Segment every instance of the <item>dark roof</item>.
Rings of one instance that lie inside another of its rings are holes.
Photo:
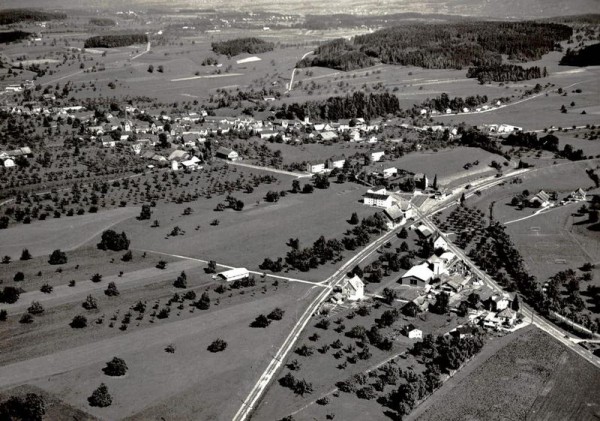
[[[366,193],[365,193],[363,197],[372,199],[381,200],[387,200],[388,196],[389,197],[391,196],[387,194],[381,194],[368,192]]]

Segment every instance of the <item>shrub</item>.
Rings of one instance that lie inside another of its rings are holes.
[[[37,301],[33,301],[27,311],[28,311],[29,314],[38,315],[43,313],[44,311],[44,309],[42,305],[38,302]]]
[[[7,319],[8,314],[6,310],[2,309],[1,311],[0,309],[0,321],[6,321]]]
[[[66,254],[59,249],[55,250],[54,250],[50,256],[49,260],[49,264],[54,265],[64,264],[67,263],[67,258]]]
[[[76,315],[72,320],[70,324],[71,328],[83,328],[87,327],[87,319],[85,316],[81,315]]]
[[[315,327],[320,328],[324,330],[326,330],[328,329],[330,325],[330,321],[327,319],[323,318],[319,320],[315,326]]]
[[[100,244],[98,243],[97,247],[102,250],[108,250],[117,251],[128,250],[130,242],[124,232],[119,234],[112,230],[107,230],[102,233]]]
[[[170,353],[174,353],[175,351],[175,346],[173,344],[169,344],[165,349],[165,352]]]
[[[53,289],[53,287],[46,283],[47,284],[43,284],[40,289],[41,292],[48,294],[52,293]]]
[[[23,272],[18,271],[14,276],[14,279],[13,277],[14,282],[20,282],[24,280],[24,276]]]
[[[32,257],[28,249],[23,249],[20,259],[20,260],[24,261],[26,260],[30,260]]]
[[[132,260],[132,253],[129,249],[122,257],[121,260],[125,262],[128,262]]]
[[[10,397],[8,400],[0,404],[0,419],[5,420],[42,421],[43,418],[46,412],[45,402],[42,396],[34,393],[28,393],[24,398],[15,396]]]
[[[3,289],[0,293],[0,303],[4,303],[11,304],[16,303],[19,298],[21,291],[21,290],[14,287],[8,286],[7,286],[3,288]]]
[[[260,314],[262,315],[257,316],[255,320],[250,324],[251,327],[260,328],[265,328],[269,326],[271,322],[271,320],[264,315]]]
[[[18,322],[24,324],[28,324],[33,323],[33,316],[30,314],[23,314]]]
[[[102,278],[102,275],[98,273],[97,273],[93,275],[91,279],[92,282],[97,283],[101,282]]]
[[[207,347],[208,352],[209,351],[215,353],[224,351],[227,347],[228,343],[223,340],[219,338],[215,340]]]
[[[272,320],[280,320],[282,319],[285,312],[281,309],[279,308],[275,308],[272,312],[267,315],[268,318]]]
[[[82,307],[87,310],[91,310],[96,309],[98,308],[97,304],[97,300],[91,295],[89,295],[85,298],[87,299],[82,303]]]
[[[110,282],[108,285],[106,290],[104,291],[105,295],[110,296],[117,296],[120,294],[115,283],[114,282]]]
[[[104,373],[109,376],[121,376],[125,375],[128,369],[127,365],[123,359],[117,357],[113,357],[113,359],[106,363],[106,367],[103,370]]]
[[[194,304],[198,309],[202,310],[206,310],[210,308],[210,298],[207,292],[204,292],[199,300],[194,303]]]
[[[109,407],[112,403],[112,398],[108,391],[107,386],[102,382],[97,389],[93,391],[92,395],[88,398],[88,402],[90,406],[99,407]]]

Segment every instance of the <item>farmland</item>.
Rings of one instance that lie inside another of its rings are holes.
[[[385,64],[381,51],[360,51],[373,66],[351,71],[295,66],[329,41],[373,34],[393,24],[414,25],[435,39],[436,30],[419,26],[434,22],[453,32],[471,18],[455,15],[314,16],[153,5],[118,11],[90,7],[56,16],[6,12],[13,21],[2,30],[26,32],[23,39],[3,44],[0,54],[0,311],[0,416],[24,403],[10,396],[45,401],[45,419],[211,420],[408,419],[591,419],[598,414],[598,358],[575,343],[576,336],[542,319],[550,310],[574,318],[595,332],[599,330],[600,250],[598,243],[600,68],[559,66],[563,53],[597,42],[600,27],[595,16],[529,24],[564,35],[535,52],[514,38],[502,55],[489,56],[477,45],[507,42],[493,32],[488,40],[455,36],[454,70]],[[482,83],[466,75],[478,59],[499,62],[485,71],[505,81]],[[502,140],[521,127],[538,135],[534,142],[524,134],[510,146]],[[532,205],[540,189],[556,195],[551,205]],[[561,282],[552,296],[546,280],[565,270]],[[424,65],[438,68],[431,43]],[[581,188],[588,198],[559,203]],[[579,359],[558,342],[565,343],[588,361]],[[397,167],[397,177],[382,171]],[[515,82],[522,76],[545,76]],[[520,26],[512,21],[493,26]],[[425,173],[428,183],[413,175]]]
[[[600,387],[597,369],[590,367],[586,362],[551,339],[547,334],[535,329],[531,329],[515,335],[512,342],[506,345],[473,371],[446,390],[442,388],[426,403],[427,409],[414,419],[421,420],[448,420],[481,419],[495,420],[516,419],[530,420],[565,419],[593,420],[598,412],[600,403],[595,392]],[[576,394],[569,392],[575,387],[580,392]]]

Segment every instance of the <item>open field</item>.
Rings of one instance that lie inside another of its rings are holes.
[[[551,338],[546,334],[536,329],[531,329],[522,334],[516,334],[512,342],[501,349],[478,368],[448,390],[441,389],[433,395],[427,403],[428,409],[416,419],[424,421],[478,419],[493,420],[517,419],[522,420],[592,420],[597,418],[600,411],[600,401],[597,394],[600,389],[600,378],[598,370]]]
[[[33,256],[49,255],[53,250],[60,249],[64,251],[73,250],[100,236],[103,231],[123,221],[134,217],[139,214],[139,207],[127,207],[103,211],[98,213],[61,218],[50,221],[41,221],[0,230],[0,254],[9,256],[14,260],[18,259],[23,249],[27,248]]]
[[[160,228],[150,228],[148,221],[127,222],[114,227],[118,231],[125,230],[131,239],[133,249],[149,250],[215,261],[226,265],[241,266],[256,270],[265,257],[275,258],[284,257],[288,250],[285,245],[290,238],[299,238],[302,245],[310,245],[322,235],[328,238],[341,238],[343,233],[352,226],[346,222],[354,211],[361,217],[371,215],[378,210],[358,203],[365,189],[353,184],[332,184],[328,190],[315,189],[313,194],[289,194],[273,204],[265,201],[255,204],[254,200],[261,199],[267,190],[287,190],[291,188],[291,181],[277,185],[272,185],[248,195],[242,193],[234,195],[248,203],[241,212],[230,211],[214,212],[216,205],[224,200],[224,196],[182,205],[168,204],[155,208],[152,219],[161,220]],[[305,274],[297,273],[292,276],[304,279],[321,281],[335,270],[335,266],[328,264]],[[175,226],[179,226],[186,234],[175,237],[164,238]],[[190,206],[194,212],[187,217],[182,214],[183,208]],[[221,221],[217,227],[209,225],[215,218]],[[246,200],[249,195],[253,200]]]
[[[597,232],[589,231],[585,234],[574,232],[573,223],[586,218],[573,219],[572,213],[576,210],[571,207],[564,207],[555,211],[549,212],[527,220],[508,225],[507,230],[524,259],[526,266],[531,274],[537,276],[540,281],[544,281],[549,277],[562,270],[579,267],[586,262],[595,262],[600,260],[599,236]]]
[[[230,419],[239,404],[232,396],[242,397],[268,358],[269,349],[279,345],[294,319],[295,311],[303,306],[306,287],[297,287],[280,292],[178,320],[120,334],[115,337],[97,340],[92,332],[80,333],[88,336],[88,342],[83,345],[49,353],[37,358],[30,359],[0,367],[2,387],[26,382],[39,386],[72,405],[83,409],[103,418],[118,419],[140,413],[140,419],[157,419],[168,414],[179,419],[197,419],[199,413],[203,419]],[[106,409],[91,409],[85,399],[100,382],[105,382],[114,398],[113,405]],[[278,306],[287,309],[283,320],[273,324],[267,329],[253,329],[247,326],[261,311],[268,311]],[[114,354],[125,359],[129,367],[128,375],[123,378],[112,378],[102,375],[101,368]],[[224,353],[212,354],[205,349],[217,336],[225,339],[229,345]],[[177,348],[174,354],[164,353],[164,347],[171,343]],[[231,389],[232,375],[235,379],[236,388]],[[171,398],[176,398],[180,405],[172,405]],[[201,401],[197,399],[198,393],[204,397]],[[103,328],[95,326],[91,331]]]

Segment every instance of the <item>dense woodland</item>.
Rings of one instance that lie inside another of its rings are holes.
[[[7,32],[0,32],[0,44],[8,43],[17,41],[28,38],[31,34],[27,32],[21,31],[9,31]]]
[[[600,42],[583,48],[579,50],[568,51],[563,57],[560,62],[561,65],[578,66],[580,67],[600,65]]]
[[[493,82],[510,82],[521,81],[540,78],[543,77],[547,77],[548,73],[545,67],[542,69],[536,66],[528,68],[524,68],[518,65],[502,64],[501,65],[491,66],[481,66],[469,68],[466,77],[469,78],[476,78],[482,84]]]
[[[212,49],[215,53],[230,56],[235,56],[243,53],[254,54],[259,54],[274,50],[274,44],[258,38],[250,37],[248,38],[239,38],[221,42],[216,42],[212,43]]]
[[[315,52],[314,56],[306,58],[297,63],[298,68],[316,66],[325,67],[347,71],[373,66],[375,62],[373,58],[368,56],[363,52],[357,51],[351,43],[344,39],[337,39],[319,47]]]
[[[303,23],[296,26],[300,28],[315,30],[327,30],[335,28],[375,27],[379,27],[395,25],[409,22],[414,19],[428,19],[440,21],[460,21],[468,19],[462,16],[438,14],[425,14],[410,12],[408,13],[403,13],[380,15],[364,15],[344,14],[322,15],[306,15]]]
[[[357,58],[355,63],[337,63],[336,56],[339,52],[341,40],[332,40],[332,47],[327,44],[319,48],[317,56],[309,61],[323,65],[333,64],[354,68],[369,66],[370,62],[365,57],[375,58],[386,64],[410,65],[426,68],[461,69],[467,66],[499,66],[502,62],[502,55],[507,55],[510,60],[528,61],[541,59],[542,55],[554,50],[560,41],[569,39],[573,33],[572,28],[560,24],[525,22],[463,22],[457,23],[432,25],[418,24],[398,26],[355,37],[352,43],[343,46],[346,59]],[[300,65],[308,66],[309,60]]]
[[[91,25],[100,26],[116,26],[116,22],[112,19],[106,18],[91,18],[89,22]]]
[[[113,35],[105,35],[95,36],[87,39],[84,44],[84,48],[111,48],[122,47],[137,44],[144,44],[148,42],[148,38],[146,34],[115,34]]]
[[[342,97],[331,97],[326,100],[320,101],[309,101],[302,103],[283,104],[281,108],[277,113],[278,118],[297,119],[303,119],[307,117],[318,120],[330,120],[335,121],[340,119],[363,118],[368,120],[373,118],[385,116],[389,114],[395,114],[400,111],[400,106],[397,96],[388,93],[376,94],[366,94],[363,92],[358,92]]]
[[[0,25],[5,25],[17,23],[23,21],[45,21],[59,19],[66,19],[67,15],[63,13],[56,13],[38,10],[24,9],[7,9],[3,10],[0,10]]]

